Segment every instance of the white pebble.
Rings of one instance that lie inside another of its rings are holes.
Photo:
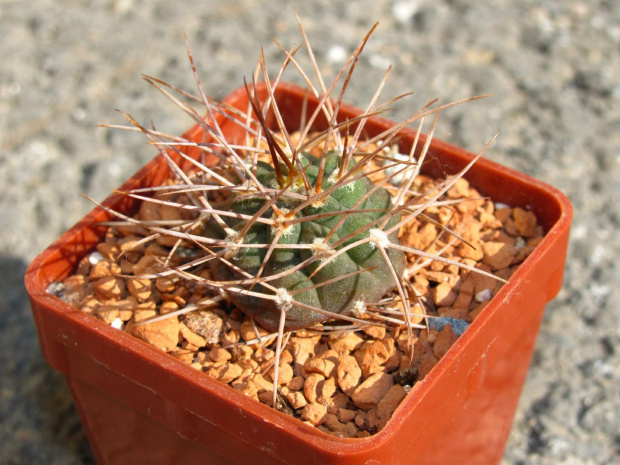
[[[347,53],[344,47],[338,45],[334,45],[330,47],[327,53],[327,58],[330,63],[340,63],[344,62],[347,58]]]
[[[53,282],[48,285],[46,291],[49,295],[50,294],[57,296],[61,296],[66,287],[63,282]]]
[[[97,264],[97,263],[103,259],[103,258],[102,254],[97,251],[95,251],[90,254],[88,259],[90,264],[93,265]]]
[[[121,319],[119,318],[115,318],[110,325],[112,327],[120,330],[123,329],[123,323]]]
[[[485,302],[490,300],[492,296],[491,292],[489,289],[485,289],[476,294],[475,299],[478,302]]]
[[[515,248],[518,250],[526,245],[526,244],[525,240],[521,237],[517,237],[515,240]]]
[[[375,54],[370,56],[369,61],[370,65],[375,68],[383,70],[386,70],[392,64],[391,60],[383,56],[378,54]]]
[[[594,301],[598,305],[603,305],[608,296],[611,292],[610,287],[605,285],[594,283],[589,286],[588,289]]]
[[[399,1],[394,4],[392,8],[392,12],[396,20],[401,23],[406,23],[410,21],[412,17],[417,13],[418,7],[417,2],[413,1]]]
[[[496,202],[495,205],[495,209],[498,210],[506,208],[510,208],[510,206],[504,203],[498,202]]]

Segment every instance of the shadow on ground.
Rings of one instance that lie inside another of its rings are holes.
[[[28,264],[19,258],[0,256],[0,445],[0,463],[11,465],[31,464],[66,465],[95,465],[94,458],[62,374],[49,367],[41,355],[37,333],[24,283],[24,275]]]

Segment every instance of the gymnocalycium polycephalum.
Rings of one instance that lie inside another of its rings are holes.
[[[399,222],[400,214],[391,214],[393,198],[389,192],[363,176],[355,176],[353,161],[343,170],[341,151],[332,149],[322,159],[303,152],[295,155],[304,174],[304,180],[294,164],[281,163],[279,174],[269,163],[257,162],[256,178],[264,188],[275,190],[290,186],[287,191],[297,196],[282,195],[270,208],[264,209],[264,196],[233,196],[227,207],[239,217],[222,217],[229,234],[212,218],[205,226],[206,236],[224,240],[240,246],[223,252],[230,265],[222,260],[213,260],[211,268],[215,279],[222,281],[242,280],[246,274],[252,276],[247,284],[256,283],[251,293],[229,293],[230,301],[267,329],[275,331],[284,315],[284,331],[309,327],[337,314],[348,315],[357,302],[377,302],[395,287],[392,273],[401,280],[405,265],[404,251],[385,247],[387,243],[400,244],[395,230],[388,235],[381,227],[391,228]],[[273,222],[251,222],[244,218],[254,218],[258,215]],[[247,248],[245,244],[270,244],[270,248]],[[275,295],[274,300],[264,300],[263,294]],[[287,244],[311,246],[289,248]],[[321,174],[321,159],[325,164]],[[311,195],[306,192],[306,181]]]
[[[275,76],[271,79],[262,53],[250,83],[244,83],[250,102],[245,112],[206,97],[188,44],[187,49],[199,95],[192,94],[153,77],[145,76],[145,80],[159,90],[201,126],[208,137],[199,143],[146,128],[126,113],[122,113],[133,126],[105,126],[142,131],[168,161],[174,180],[165,185],[119,193],[145,202],[182,210],[184,220],[145,221],[108,209],[118,220],[107,225],[137,225],[149,232],[137,245],[143,245],[164,236],[171,240],[170,255],[159,263],[161,272],[146,277],[172,276],[203,285],[211,291],[211,299],[137,323],[144,324],[228,301],[267,330],[277,333],[273,401],[276,406],[279,359],[287,333],[325,322],[342,321],[355,330],[364,325],[401,325],[412,335],[412,328],[426,327],[412,321],[412,315],[424,312],[410,281],[423,262],[437,260],[484,274],[492,275],[452,260],[400,243],[399,230],[417,218],[432,222],[425,209],[445,204],[441,197],[487,149],[492,140],[469,165],[428,192],[416,192],[412,187],[426,156],[441,110],[479,97],[441,105],[432,100],[402,122],[371,138],[364,137],[367,118],[384,112],[397,98],[381,104],[377,102],[390,72],[389,68],[362,115],[350,120],[339,120],[339,110],[352,74],[375,25],[356,48],[330,84],[326,85],[303,27],[299,21],[304,44],[288,50],[276,42],[286,56]],[[307,84],[307,93],[319,102],[311,114],[302,108],[301,124],[293,132],[282,116],[276,96],[284,71],[293,67]],[[416,139],[408,154],[401,154],[397,146],[399,130],[415,123],[420,134],[429,120],[425,142]],[[201,159],[190,159],[179,148],[191,145],[207,156],[220,158],[215,167]],[[242,129],[243,137],[228,141],[218,121],[222,119]],[[296,54],[303,46],[307,50],[316,84],[297,62]],[[326,129],[317,132],[311,129],[319,116],[329,121]],[[267,98],[260,102],[256,90],[261,77],[267,90]],[[192,167],[185,172],[170,156],[174,152]],[[455,241],[463,240],[447,227],[434,223]],[[204,106],[204,114],[197,111],[187,101]],[[186,253],[181,265],[170,258]],[[338,84],[342,87],[337,97],[332,95]],[[406,253],[418,259],[407,261]]]

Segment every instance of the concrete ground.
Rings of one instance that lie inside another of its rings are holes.
[[[95,128],[96,123],[123,123],[116,107],[171,133],[181,133],[191,122],[140,78],[140,73],[158,76],[191,90],[192,77],[187,64],[182,30],[186,30],[208,94],[223,98],[251,74],[262,44],[270,64],[281,57],[271,37],[288,47],[301,41],[292,9],[296,3],[325,74],[329,77],[377,19],[381,23],[367,46],[346,101],[364,106],[388,64],[394,65],[385,93],[387,98],[411,90],[417,94],[396,108],[396,118],[432,96],[443,102],[489,92],[493,97],[444,112],[437,136],[477,152],[499,128],[501,132],[488,157],[561,188],[573,201],[575,215],[564,288],[555,301],[548,306],[530,371],[502,464],[620,464],[620,297],[616,283],[620,281],[619,250],[620,196],[620,3],[609,0],[576,1],[370,0],[337,3],[325,0],[184,2],[124,0],[99,1],[0,0],[0,408],[0,462],[6,464],[92,464],[94,460],[62,377],[48,367],[41,356],[23,282],[25,267],[36,255],[92,208],[80,192],[103,200],[109,188],[117,186],[155,153],[138,135]]]

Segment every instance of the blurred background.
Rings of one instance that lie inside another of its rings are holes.
[[[180,135],[192,122],[141,78],[141,73],[158,77],[189,90],[194,89],[183,37],[186,30],[207,94],[222,99],[251,75],[262,47],[274,73],[283,57],[272,37],[288,48],[302,41],[292,8],[300,14],[325,77],[330,79],[374,23],[381,23],[366,47],[345,101],[366,106],[388,65],[394,66],[383,97],[387,99],[411,90],[416,94],[395,106],[394,118],[403,117],[430,97],[445,102],[491,92],[492,97],[445,111],[440,119],[437,136],[476,153],[499,128],[502,132],[486,156],[560,188],[573,200],[575,215],[564,288],[548,307],[503,464],[620,464],[620,295],[616,283],[620,282],[620,207],[616,200],[620,191],[620,1],[580,1],[369,0],[337,3],[325,0],[287,1],[248,1],[32,0],[0,0],[0,329],[0,464],[94,464],[94,460],[61,374],[52,371],[42,358],[23,282],[24,269],[35,256],[93,207],[81,195],[82,191],[100,201],[156,153],[140,135],[94,127],[100,123],[124,124],[119,108],[148,125],[152,120],[159,130]]]

